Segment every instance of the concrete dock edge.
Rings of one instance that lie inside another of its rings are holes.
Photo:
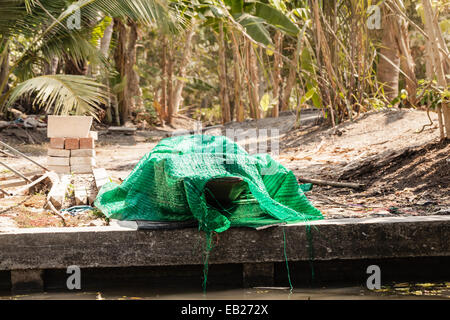
[[[214,246],[209,260],[211,264],[280,262],[285,261],[308,261],[312,256],[314,260],[399,258],[408,257],[441,257],[450,256],[449,236],[450,232],[450,216],[428,216],[426,217],[414,217],[320,220],[308,224],[302,223],[256,231],[248,228],[233,228],[214,237]],[[0,234],[0,270],[53,269],[67,268],[70,264],[82,267],[114,267],[192,265],[203,264],[205,236],[195,228],[172,230],[147,231],[137,230],[132,222],[102,227],[16,229],[10,232]]]

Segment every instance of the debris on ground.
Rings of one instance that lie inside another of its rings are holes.
[[[22,172],[11,164],[0,161],[0,165],[6,168],[6,172],[14,174],[4,177],[0,177],[0,196],[5,198],[0,207],[0,212],[3,224],[11,225],[11,219],[19,226],[74,226],[91,225],[91,220],[95,220],[92,225],[103,225],[106,221],[102,219],[98,213],[94,214],[95,209],[85,210],[77,215],[69,215],[70,211],[64,210],[75,205],[92,205],[98,192],[96,181],[92,168],[94,153],[94,139],[98,137],[90,131],[92,117],[71,117],[70,121],[75,122],[73,126],[65,126],[68,117],[49,116],[48,133],[50,144],[47,154],[47,166],[43,166],[37,161],[29,157],[8,144],[0,141],[0,146],[8,150],[16,158],[25,160],[41,169],[41,172]],[[97,170],[98,179],[107,179],[106,171]],[[39,202],[38,207],[29,203],[34,201]],[[33,216],[37,222],[30,223]],[[45,201],[40,201],[45,196]],[[51,220],[48,215],[53,215]]]
[[[365,186],[360,190],[352,188],[315,185],[308,195],[313,204],[322,211],[326,219],[347,218],[384,217],[418,215],[450,214],[449,148],[448,141],[439,142],[439,131],[437,126],[430,126],[420,132],[423,125],[430,122],[425,111],[398,109],[389,109],[383,111],[366,113],[354,120],[341,123],[334,128],[321,124],[320,117],[306,114],[300,118],[309,122],[296,126],[296,114],[281,114],[279,118],[270,118],[240,123],[233,123],[204,130],[205,134],[222,135],[228,129],[250,131],[257,128],[267,129],[274,128],[278,130],[279,153],[272,156],[291,171],[299,178],[324,180],[333,182],[361,184]],[[104,168],[108,175],[103,181],[113,181],[119,183],[126,178],[143,156],[153,149],[156,143],[177,130],[167,127],[157,129],[137,130],[135,135],[107,134],[107,127],[95,129],[99,131],[96,149],[96,160],[98,168]],[[20,150],[43,164],[47,153],[47,145],[22,145],[18,142]],[[21,158],[14,158],[0,153],[0,160],[25,173],[29,162]],[[12,173],[0,172],[0,184],[12,181],[1,181]],[[189,130],[195,129],[192,120],[184,129]],[[65,204],[65,208],[76,205],[75,199]],[[430,113],[431,119],[437,124],[436,114]],[[9,224],[2,220],[0,214],[0,226]],[[2,208],[7,206],[2,198],[1,203]],[[2,130],[0,131],[0,138],[3,142]],[[267,147],[271,147],[270,140]]]

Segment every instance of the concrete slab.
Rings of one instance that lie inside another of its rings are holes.
[[[89,116],[59,116],[49,115],[48,117],[47,136],[50,138],[63,138],[67,137],[76,138],[85,138],[89,136],[89,134],[93,119],[93,117]]]
[[[46,167],[50,170],[55,172],[59,174],[70,174],[70,166],[57,166],[49,165]]]
[[[88,200],[87,198],[88,198],[86,187],[81,181],[75,181],[74,186],[74,193],[76,205],[83,205],[87,204]]]
[[[70,156],[71,151],[69,150],[61,149],[57,149],[49,148],[48,151],[47,155],[49,156],[56,157],[62,157],[69,158]]]
[[[93,171],[95,182],[98,190],[100,190],[102,186],[106,183],[110,181],[110,179],[106,169],[102,168],[94,168]]]
[[[78,157],[72,156],[70,159],[70,165],[73,166],[82,166],[84,165],[95,166],[96,163],[94,158],[92,157]]]
[[[211,264],[242,263],[266,263],[290,261],[310,261],[312,248],[315,261],[398,258],[421,257],[450,257],[450,216],[429,216],[422,217],[327,220],[286,226],[270,228],[258,231],[250,228],[233,228],[219,235],[209,259]],[[142,266],[194,265],[203,264],[203,246],[206,236],[196,228],[149,231],[136,230],[136,224],[132,222],[122,222],[111,226],[95,227],[18,229],[0,234],[0,270],[42,269],[65,268],[70,265],[77,265],[81,267],[119,267]],[[286,257],[283,251],[286,246]]]
[[[55,182],[46,198],[55,206],[55,207],[59,209],[62,205],[64,201],[67,190],[69,184],[71,179],[70,175],[63,175],[60,180]]]
[[[70,165],[69,158],[67,157],[58,157],[48,156],[47,159],[47,165],[52,166],[68,166]]]
[[[70,167],[71,172],[75,174],[83,174],[92,173],[93,168],[92,167],[91,165],[73,165]]]
[[[76,150],[71,150],[71,156],[74,157],[95,157],[96,154],[94,149],[78,149]]]

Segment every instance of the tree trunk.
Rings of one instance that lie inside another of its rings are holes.
[[[116,49],[114,53],[114,58],[117,69],[124,84],[121,92],[117,93],[117,97],[120,113],[121,123],[124,124],[129,120],[131,112],[136,106],[135,97],[139,97],[141,93],[139,86],[139,77],[133,67],[134,67],[136,60],[136,44],[138,37],[137,24],[133,21],[128,21],[127,26],[119,19],[114,18],[114,28],[118,35]]]
[[[185,45],[181,62],[178,74],[178,79],[176,80],[174,93],[173,106],[173,113],[176,114],[178,113],[182,100],[182,93],[185,83],[186,70],[188,65],[190,62],[193,44],[192,42],[195,31],[196,26],[194,21],[193,21],[190,29],[186,32],[185,41]]]
[[[172,124],[172,120],[174,112],[173,111],[173,47],[171,43],[170,42],[169,47],[167,61],[168,61],[167,66],[167,116],[166,120],[169,125]]]
[[[114,29],[114,20],[111,20],[110,24],[106,28],[104,32],[103,36],[100,42],[100,46],[99,50],[105,58],[108,58],[110,45]],[[105,86],[106,84],[107,90],[106,113],[107,122],[112,124],[112,113],[111,109],[112,101],[109,76],[107,75],[103,75]],[[120,125],[120,122],[117,124]]]
[[[219,68],[218,72],[219,76],[220,94],[221,107],[222,111],[222,121],[224,124],[230,122],[231,120],[230,104],[228,92],[228,88],[226,70],[226,50],[224,36],[223,26],[223,22],[219,22],[219,34],[218,38],[219,48]]]
[[[100,51],[103,55],[106,59],[107,58],[109,54],[109,50],[113,32],[114,28],[114,20],[111,20],[111,23],[106,27],[102,38],[100,42]]]
[[[399,45],[401,56],[401,68],[406,75],[405,79],[406,83],[406,89],[408,93],[408,101],[414,106],[416,106],[417,100],[416,102],[417,86],[417,80],[415,74],[415,64],[411,53],[410,48],[408,41],[409,39],[407,31],[406,26],[402,24],[401,29],[401,36],[399,40]]]
[[[382,10],[383,17],[382,20],[382,43],[379,52],[379,61],[377,69],[377,76],[380,83],[384,85],[384,93],[390,102],[398,96],[399,73],[400,67],[400,58],[397,45],[396,36],[396,31],[397,19],[396,15],[389,10],[384,4]]]
[[[255,119],[260,119],[261,117],[260,103],[259,90],[259,72],[256,60],[254,49],[251,42],[248,41],[247,49],[248,65],[247,63],[249,76],[250,83],[249,81],[249,92],[251,109],[252,117]]]
[[[437,77],[438,84],[443,90],[447,89],[447,83],[444,67],[444,58],[441,54],[440,50],[449,51],[445,48],[440,48],[440,38],[442,37],[440,27],[432,20],[435,15],[429,0],[422,0],[423,4],[425,17],[425,26],[428,37],[429,44],[433,57],[432,61]],[[437,107],[441,135],[441,139],[445,137],[450,138],[450,107],[442,98],[442,105]],[[441,118],[441,113],[443,116],[443,122]]]
[[[293,55],[292,59],[290,62],[288,79],[287,80],[281,104],[281,110],[286,112],[289,108],[289,101],[291,94],[293,88],[295,84],[300,54],[302,46],[302,40],[300,39],[301,35],[300,34],[297,40],[297,45],[296,50]]]
[[[0,52],[0,96],[5,92],[8,90],[8,86],[9,68],[9,47],[5,47],[4,49],[5,51],[4,52]]]
[[[162,47],[161,68],[161,74],[162,72],[161,79],[161,94],[160,107],[161,111],[160,118],[165,120],[166,119],[167,111],[167,80],[166,82],[167,76],[167,38],[164,34],[162,37]],[[161,124],[164,125],[164,123]]]
[[[281,53],[282,55],[283,34],[279,31],[277,31],[275,37],[275,52],[274,56],[273,79],[273,99],[276,101],[273,107],[272,114],[273,117],[279,117],[280,93],[280,85],[282,82],[281,74],[282,64],[282,60]]]
[[[232,46],[233,50],[234,64],[234,100],[236,115],[236,122],[243,122],[245,118],[244,110],[244,106],[242,102],[241,95],[241,69],[243,65],[242,62],[242,58],[239,49],[239,44],[233,31],[231,34],[233,40],[233,44]]]
[[[117,103],[120,115],[121,123],[124,124],[128,119],[130,107],[129,104],[130,100],[128,96],[128,87],[127,82],[128,80],[126,71],[127,69],[127,57],[126,52],[127,36],[127,32],[126,27],[122,21],[118,18],[114,18],[114,28],[117,34],[117,43],[114,55],[115,64],[116,68],[120,75],[121,81],[126,82],[123,86],[123,90],[117,93]]]
[[[130,99],[129,104],[130,108],[129,113],[133,110],[139,109],[143,109],[142,98],[142,92],[139,85],[139,74],[135,71],[134,66],[136,63],[136,45],[138,38],[138,27],[135,22],[130,20],[128,23],[129,29],[128,42],[127,51],[126,72],[128,80],[127,84],[129,93],[128,98]]]

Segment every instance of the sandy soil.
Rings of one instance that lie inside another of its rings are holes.
[[[450,146],[448,142],[439,143],[439,133],[436,125],[427,128],[421,133],[416,133],[429,121],[425,112],[412,110],[390,110],[368,113],[353,121],[348,121],[333,128],[321,124],[316,114],[302,114],[300,127],[296,129],[296,117],[292,114],[285,114],[276,120],[272,118],[246,122],[241,124],[233,123],[224,127],[216,127],[204,133],[209,134],[224,134],[229,130],[240,130],[245,133],[267,128],[267,135],[257,135],[258,143],[266,145],[274,157],[298,176],[328,180],[358,182],[365,185],[364,190],[315,186],[308,196],[327,218],[392,216],[401,215],[450,214]],[[159,140],[174,133],[175,127],[152,130],[140,130],[134,135],[113,134],[100,130],[97,145],[97,166],[107,169],[113,180],[119,181],[126,178],[138,161],[156,145]],[[52,214],[42,208],[29,206],[25,203],[7,213],[0,214],[0,227],[58,225]],[[11,130],[4,134],[0,133],[0,139],[8,142],[40,163],[46,164],[47,143],[26,144],[14,138]],[[24,172],[36,169],[23,159],[8,157],[0,154],[0,160]],[[37,223],[9,216],[23,211],[39,220],[43,214],[48,218],[48,223]],[[0,199],[0,211],[21,199]],[[178,129],[195,129],[194,122],[185,120],[184,124],[179,120]],[[93,215],[79,223],[87,225],[99,217]],[[11,174],[6,170],[0,169],[0,179]],[[250,139],[239,143],[248,148],[251,143]],[[435,114],[431,114],[432,119],[437,123]]]

